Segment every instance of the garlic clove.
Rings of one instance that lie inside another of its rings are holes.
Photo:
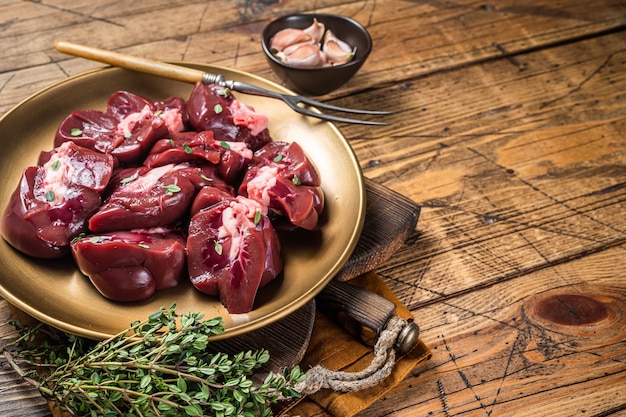
[[[306,68],[322,66],[326,62],[325,55],[318,46],[309,42],[303,42],[288,47],[281,52],[279,58],[285,63],[295,67]]]
[[[306,32],[304,30],[291,28],[287,28],[279,31],[273,36],[270,42],[270,50],[274,53],[282,51],[286,48],[292,45],[298,44],[304,42],[311,42],[312,39],[310,35]]]
[[[352,60],[356,51],[356,48],[352,48],[350,45],[336,37],[329,29],[324,38],[324,42],[322,48],[328,60],[336,65],[344,64]]]
[[[322,23],[317,21],[317,19],[314,19],[313,23],[308,27],[302,30],[310,36],[313,42],[319,44],[322,40],[325,30],[325,25]]]

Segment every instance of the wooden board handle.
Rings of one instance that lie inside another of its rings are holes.
[[[350,259],[333,280],[316,298],[319,309],[334,317],[346,330],[366,343],[373,344],[377,335],[385,328],[387,321],[395,314],[395,304],[379,295],[344,282],[373,270],[383,262],[391,257],[400,246],[415,230],[420,212],[420,207],[410,199],[369,179],[365,178],[367,194],[367,205],[365,223],[361,236]]]
[[[162,62],[111,51],[87,46],[64,41],[57,41],[55,45],[56,50],[63,53],[96,61],[114,66],[132,70],[175,80],[192,83],[202,82],[205,72],[199,70]]]
[[[375,293],[348,283],[333,279],[316,297],[318,308],[331,316],[336,318],[341,326],[354,336],[369,344],[373,345],[377,337],[385,327],[390,318],[394,316],[396,308],[394,303]]]
[[[365,225],[359,240],[351,256],[335,278],[341,281],[347,281],[364,273],[371,271],[391,257],[415,230],[421,209],[414,201],[401,194],[375,182],[370,179],[364,178],[367,194]]]

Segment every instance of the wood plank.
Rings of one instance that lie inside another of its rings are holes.
[[[247,2],[160,0],[110,2],[103,0],[64,0],[29,2],[9,0],[0,3],[0,115],[30,94],[59,80],[100,65],[59,55],[51,47],[59,32],[68,40],[92,44],[152,58],[208,62],[244,70],[278,81],[266,66],[257,41],[262,27],[269,18],[292,11],[327,10],[353,16],[368,26],[376,44],[371,58],[350,84],[325,98],[343,106],[396,109],[389,127],[378,128],[338,125],[353,145],[367,177],[405,195],[423,206],[418,231],[379,271],[398,296],[412,308],[427,343],[436,356],[362,416],[397,415],[607,415],[626,411],[623,395],[626,377],[624,258],[624,218],[626,173],[625,50],[626,5],[622,0],[526,1],[396,1],[392,0]],[[556,325],[531,313],[543,295],[586,295],[608,307],[609,316],[583,326]],[[11,401],[34,395],[18,386],[0,394],[0,415],[11,409]],[[10,415],[39,415],[25,408]],[[167,4],[167,23],[161,9]]]
[[[40,395],[37,389],[27,383],[15,372],[14,372],[2,358],[2,367],[0,371],[0,415],[4,416],[19,417],[43,417],[50,416],[50,412],[46,403]],[[10,322],[12,317],[10,308],[6,300],[0,298],[0,339],[4,345],[8,340],[13,340],[18,336]],[[18,409],[15,408],[16,401],[21,401],[21,407]]]
[[[374,50],[370,59],[350,83],[330,96],[344,96],[349,92],[376,86],[399,88],[423,75],[468,65],[565,41],[574,37],[584,37],[621,28],[626,24],[626,11],[620,0],[602,0],[601,4],[591,0],[579,0],[560,5],[558,9],[548,0],[534,2],[525,8],[512,0],[491,6],[476,0],[450,2],[370,1],[342,2],[338,0],[310,4],[294,1],[267,5],[263,2],[248,2],[245,7],[225,0],[191,2],[180,0],[173,2],[158,0],[125,3],[114,7],[104,1],[76,3],[64,0],[51,4],[36,2],[11,2],[0,6],[1,25],[0,44],[7,46],[0,50],[0,113],[4,112],[21,100],[46,85],[99,65],[67,57],[54,51],[53,45],[61,31],[65,40],[116,50],[162,60],[182,60],[212,63],[252,72],[275,81],[281,82],[269,69],[262,54],[259,39],[262,28],[270,19],[286,13],[313,11],[319,12],[332,11],[354,17],[368,27],[374,40]],[[168,23],[162,22],[162,9],[167,2]],[[16,69],[29,68],[26,74],[15,74]],[[384,106],[386,102],[373,102],[376,107]],[[417,59],[414,51],[420,51]]]
[[[365,416],[488,415],[506,416],[603,415],[626,410],[624,391],[626,385],[626,244],[583,258],[488,287],[413,311],[421,328],[421,337],[433,352],[433,359],[414,370],[413,374],[390,394],[358,416]],[[411,398],[401,391],[411,388]],[[568,297],[577,297],[578,302],[568,302]],[[557,310],[564,315],[555,316]]]
[[[626,199],[626,120],[625,109],[626,70],[623,49],[623,34],[616,34],[518,57],[529,65],[523,78],[512,74],[510,65],[505,60],[430,77],[427,84],[388,95],[390,108],[400,109],[391,126],[375,129],[352,126],[348,133],[366,176],[411,198],[423,207],[418,235],[378,272],[386,277],[402,301],[413,307],[534,270],[624,242],[624,203]],[[454,92],[447,91],[450,84],[458,86]],[[494,92],[506,89],[506,94]]]
[[[1,51],[0,71],[42,65],[67,58],[53,52],[51,48],[61,32],[69,40],[78,43],[94,44],[99,47],[113,49],[176,38],[183,38],[199,33],[209,34],[211,44],[223,42],[216,32],[229,30],[233,27],[251,22],[269,19],[279,13],[288,13],[310,10],[310,5],[294,2],[278,9],[265,2],[247,2],[243,4],[226,0],[198,1],[174,0],[146,0],[139,2],[128,0],[113,3],[101,0],[76,2],[69,0],[61,0],[53,3],[43,2],[11,2],[0,6],[3,30],[0,34],[0,44],[8,46]],[[336,5],[340,0],[319,2],[316,6],[321,8]],[[163,21],[163,10],[167,10],[167,21]],[[178,50],[174,56],[178,57],[182,51]]]

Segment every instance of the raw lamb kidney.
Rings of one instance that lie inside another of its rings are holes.
[[[20,183],[12,195],[2,218],[0,229],[5,239],[15,248],[31,256],[43,258],[53,258],[60,257],[68,253],[70,240],[86,230],[88,218],[101,206],[101,194],[112,175],[114,160],[111,156],[92,151],[67,142],[50,152],[43,153],[40,157],[41,165],[29,167],[24,170]]]
[[[141,162],[155,142],[170,133],[180,132],[186,128],[188,119],[184,100],[178,97],[174,97],[158,102],[152,102],[140,96],[124,91],[113,93],[109,98],[106,111],[90,110],[79,110],[72,113],[60,124],[55,136],[55,146],[70,141],[87,148],[113,155],[120,161],[127,164]]]
[[[221,302],[231,314],[247,313],[252,310],[257,291],[276,277],[282,271],[282,262],[280,256],[280,244],[276,233],[268,217],[263,214],[264,210],[258,203],[242,197],[230,197],[203,209],[194,214],[189,224],[187,243],[187,254],[188,270],[191,281],[197,289],[209,295],[218,296]]]
[[[215,166],[219,175],[225,182],[232,184],[239,180],[253,157],[253,151],[243,142],[237,142],[217,141],[212,131],[197,132],[183,132],[170,138],[157,141],[144,161],[144,165],[153,167],[171,163],[180,163],[184,162],[195,163],[209,163]]]
[[[185,271],[185,240],[181,233],[164,229],[158,229],[123,231],[82,237],[71,242],[71,250],[75,261],[81,272],[88,277],[101,294],[110,300],[125,302],[142,300],[151,296],[155,291],[175,287],[183,279]]]
[[[249,167],[239,188],[239,194],[246,196],[260,203],[274,213],[285,218],[294,226],[312,230],[317,226],[319,217],[324,207],[324,197],[320,184],[320,180],[318,172],[306,156],[301,147],[296,143],[272,142],[256,151],[252,162]]]
[[[100,208],[89,220],[89,228],[92,232],[99,233],[140,228],[146,228],[172,225],[184,218],[188,211],[199,188],[211,183],[210,177],[205,175],[201,167],[195,167],[188,164],[170,164],[152,168],[145,166],[124,169],[116,173],[111,183],[112,191]],[[214,169],[207,166],[207,172]]]
[[[197,131],[213,131],[215,138],[220,141],[239,142],[244,142],[254,151],[271,141],[270,133],[267,128],[268,120],[265,115],[255,112],[253,108],[238,101],[227,88],[217,85],[205,85],[197,82],[187,102],[187,108],[190,125]]]

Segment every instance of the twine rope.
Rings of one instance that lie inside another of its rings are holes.
[[[380,334],[374,346],[374,357],[371,363],[366,369],[356,372],[332,371],[320,365],[314,366],[306,372],[306,379],[295,386],[295,390],[304,395],[312,394],[326,388],[336,391],[343,392],[357,391],[372,387],[383,381],[392,372],[396,359],[396,353],[394,345],[401,330],[406,325],[406,321],[395,316],[390,319],[385,328]]]

